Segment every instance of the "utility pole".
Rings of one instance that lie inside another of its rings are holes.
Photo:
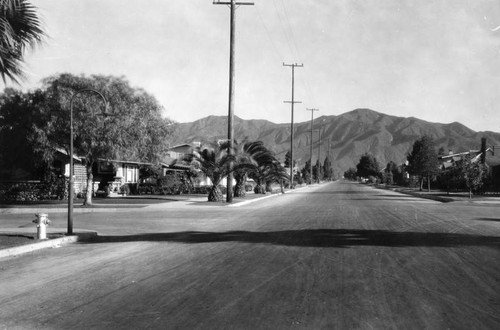
[[[234,69],[235,37],[235,22],[236,6],[245,5],[254,5],[254,2],[237,2],[232,0],[230,1],[214,1],[213,4],[218,5],[228,5],[230,8],[230,48],[229,71],[229,90],[228,113],[228,153],[232,155],[234,151],[233,149],[234,139],[233,119],[234,115]],[[233,163],[229,162],[229,174],[227,178],[227,188],[226,203],[232,203],[233,199],[233,172],[232,174]]]
[[[291,105],[291,126],[290,159],[290,188],[293,189],[293,171],[294,167],[293,154],[294,128],[294,104],[297,103],[302,103],[299,101],[295,101],[294,98],[294,75],[295,67],[303,67],[303,64],[296,64],[298,63],[291,64],[287,64],[283,63],[283,66],[287,66],[292,68],[292,82],[291,101],[284,101],[284,103],[290,103]]]
[[[318,161],[320,168],[318,170],[318,183],[320,182],[320,178],[321,170],[320,172],[321,166],[321,156],[320,158],[321,152],[321,140],[322,138],[321,129],[319,129],[318,132],[319,145],[318,146]]]
[[[311,136],[310,147],[310,174],[311,178],[310,180],[310,184],[312,184],[312,166],[313,148],[313,117],[314,111],[319,111],[319,109],[315,108],[308,108],[305,110],[310,111],[311,111],[311,127],[310,132]]]
[[[331,137],[328,142],[328,159],[330,163],[330,167],[329,171],[330,171],[328,174],[329,181],[332,181],[331,173],[332,165],[332,161],[330,152],[331,150]]]

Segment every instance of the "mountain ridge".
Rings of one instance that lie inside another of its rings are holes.
[[[449,149],[458,152],[479,149],[482,137],[486,137],[488,145],[500,145],[500,133],[485,131],[476,132],[459,122],[454,122],[447,124],[430,122],[414,117],[400,117],[386,114],[365,108],[360,108],[338,115],[323,115],[313,120],[313,164],[317,160],[319,152],[322,163],[328,153],[336,173],[341,174],[349,168],[354,167],[365,152],[375,155],[382,168],[390,161],[403,164],[414,142],[423,135],[429,135],[435,139],[437,148],[443,147],[447,153]],[[290,148],[290,123],[277,123],[261,119],[241,119],[235,115],[233,124],[236,141],[261,141],[283,161],[286,153]],[[172,145],[195,142],[208,143],[227,138],[227,116],[216,116],[212,115],[192,122],[178,124],[173,137]],[[310,157],[310,121],[294,123],[294,158],[301,168]],[[321,130],[321,144],[317,130]]]

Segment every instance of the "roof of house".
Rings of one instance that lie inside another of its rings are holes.
[[[186,144],[181,144],[174,146],[168,148],[168,150],[171,150],[182,147],[192,147],[192,145],[190,144],[184,143]]]
[[[58,152],[64,155],[69,157],[69,156],[65,149],[57,147],[55,148],[56,152]],[[84,159],[84,157],[76,155],[77,154],[73,153],[73,159],[75,160],[82,161],[80,160]]]

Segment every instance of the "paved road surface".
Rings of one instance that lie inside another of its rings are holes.
[[[496,206],[479,206],[429,201],[351,183],[338,182],[299,190],[292,193],[240,207],[193,205],[188,208],[151,208],[135,212],[108,214],[82,214],[75,218],[76,226],[98,230],[105,235],[95,242],[42,251],[19,257],[0,260],[0,323],[4,329],[149,329],[500,329],[500,208]],[[64,214],[53,220],[64,225]]]

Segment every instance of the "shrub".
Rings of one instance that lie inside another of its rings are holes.
[[[63,177],[59,178],[54,176],[52,179],[45,182],[12,182],[0,184],[0,201],[13,202],[27,202],[47,200],[60,199],[60,200],[68,198],[68,189],[67,180]]]
[[[125,184],[120,187],[120,193],[122,194],[129,195],[131,190],[130,189],[129,184]]]
[[[195,187],[192,192],[195,194],[201,194],[206,195],[210,192],[211,186],[198,186],[200,187]]]

